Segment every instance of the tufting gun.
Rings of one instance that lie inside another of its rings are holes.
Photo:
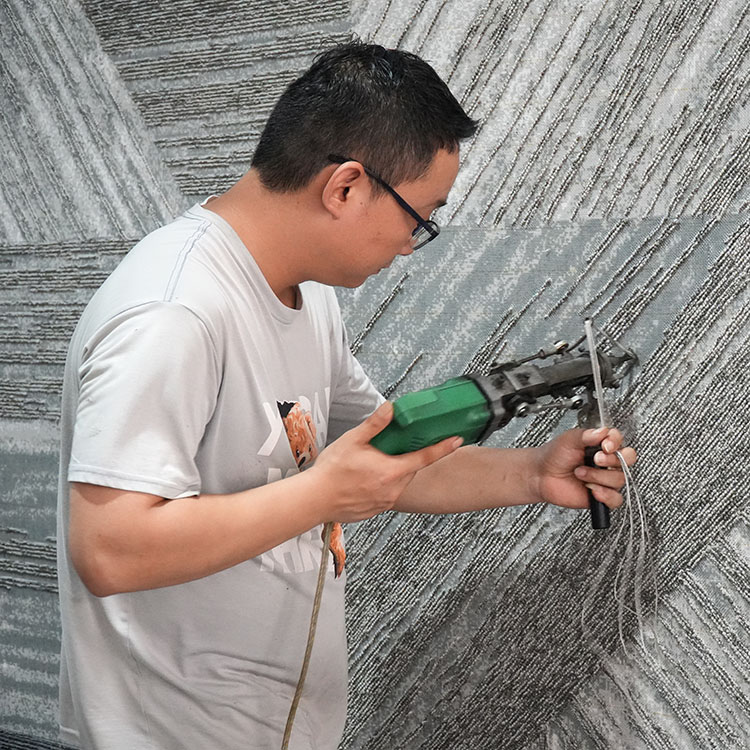
[[[390,424],[370,441],[374,446],[391,455],[413,451],[452,436],[460,436],[468,444],[483,442],[495,431],[505,426],[514,418],[551,410],[576,410],[585,415],[593,415],[597,410],[595,371],[597,361],[601,386],[615,389],[638,360],[635,354],[615,343],[610,353],[588,351],[580,347],[586,336],[571,345],[561,341],[530,356],[503,362],[495,361],[485,374],[469,374],[453,378],[437,386],[406,394],[394,402],[394,415]],[[593,528],[606,528],[609,524],[606,506],[590,498]],[[587,454],[586,461],[592,465],[594,449]]]

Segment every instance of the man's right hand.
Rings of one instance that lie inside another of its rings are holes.
[[[307,473],[309,480],[318,483],[322,491],[321,500],[329,504],[330,510],[329,520],[344,522],[353,522],[365,519],[392,508],[404,490],[418,471],[454,452],[463,443],[460,438],[453,437],[413,452],[395,456],[388,455],[371,445],[370,441],[389,424],[393,416],[393,404],[385,402],[361,424],[347,432],[323,450]]]

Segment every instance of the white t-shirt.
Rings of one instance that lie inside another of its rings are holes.
[[[286,308],[273,293],[250,253],[226,221],[198,204],[136,245],[92,298],[72,338],[65,374],[58,524],[60,605],[63,625],[60,698],[61,740],[72,745],[100,750],[278,749],[303,657],[322,545],[320,527],[228,570],[182,585],[99,598],[88,593],[72,566],[67,546],[69,480],[158,495],[176,502],[194,495],[231,493],[275,481],[299,471],[288,419],[296,414],[316,452],[371,413],[382,400],[350,352],[333,289],[312,282],[302,284],[300,309]],[[315,646],[292,737],[291,748],[336,749],[343,729],[346,705],[346,658],[343,578],[335,580],[330,557]]]

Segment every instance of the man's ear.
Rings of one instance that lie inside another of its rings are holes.
[[[352,206],[355,198],[364,198],[369,197],[370,189],[369,180],[361,164],[355,161],[351,161],[338,165],[324,185],[321,197],[324,208],[335,218],[339,218],[344,210]]]

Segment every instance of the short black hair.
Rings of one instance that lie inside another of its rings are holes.
[[[417,179],[425,173],[438,149],[457,150],[459,141],[474,135],[477,122],[470,118],[432,67],[415,54],[354,40],[334,47],[317,56],[309,69],[287,87],[274,108],[262,133],[251,163],[266,188],[279,192],[296,190],[306,186],[320,170],[330,163],[328,156],[333,153],[359,160],[388,183],[395,185]],[[372,183],[376,193],[381,186]]]

